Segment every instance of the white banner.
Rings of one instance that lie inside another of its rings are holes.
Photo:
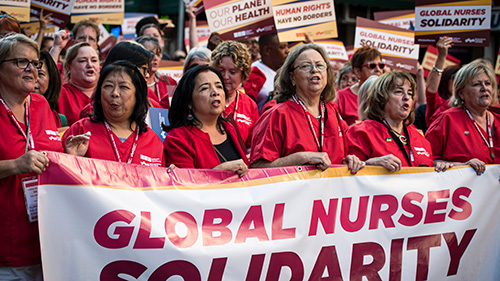
[[[44,280],[221,280],[494,280],[500,276],[500,240],[498,236],[500,228],[500,166],[488,166],[484,174],[478,177],[470,167],[457,168],[443,173],[432,172],[432,168],[405,168],[397,173],[389,174],[381,167],[367,167],[354,176],[344,167],[331,168],[324,172],[308,167],[290,167],[262,170],[250,170],[242,179],[227,171],[177,169],[169,175],[164,168],[154,168],[81,158],[49,152],[50,166],[40,177],[39,198],[39,218]]]

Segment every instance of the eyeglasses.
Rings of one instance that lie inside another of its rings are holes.
[[[375,69],[377,66],[381,69],[384,69],[386,65],[385,63],[377,63],[379,64],[373,63],[367,63],[369,64],[364,64],[359,67],[363,67],[365,66],[371,69]]]
[[[11,61],[15,61],[17,66],[22,69],[25,70],[29,67],[30,64],[34,66],[37,70],[40,70],[42,68],[43,64],[43,62],[37,60],[29,61],[28,59],[22,58],[12,58],[14,59],[9,59],[2,61],[4,62]]]
[[[315,67],[319,72],[323,72],[327,69],[327,65],[323,64],[324,63],[312,64],[308,63],[304,63],[302,64],[297,66],[293,68],[293,70],[298,69],[304,72],[311,72]]]

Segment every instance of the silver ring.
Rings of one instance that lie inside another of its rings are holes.
[[[447,41],[446,43],[445,41],[444,46],[448,45]]]

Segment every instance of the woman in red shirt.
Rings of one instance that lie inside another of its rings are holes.
[[[199,65],[186,72],[181,79],[172,99],[172,106],[169,112],[170,127],[164,129],[169,131],[164,141],[166,165],[174,164],[180,168],[190,168],[221,169],[235,172],[240,176],[244,175],[248,168],[248,161],[245,155],[245,147],[234,126],[223,118],[222,114],[225,108],[226,92],[222,76],[219,71],[207,65]]]
[[[413,101],[416,91],[416,84],[411,75],[405,72],[387,72],[375,80],[368,93],[365,112],[368,119],[354,125],[347,130],[348,148],[348,153],[356,155],[368,165],[382,166],[393,172],[398,171],[402,167],[433,166],[432,150],[429,143],[417,130],[412,124],[414,117]]]

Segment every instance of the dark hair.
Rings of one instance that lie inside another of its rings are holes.
[[[108,53],[105,62],[103,63],[103,67],[116,61],[123,60],[127,61],[139,67],[143,65],[150,67],[154,54],[148,51],[140,44],[136,42],[132,41],[122,41],[113,46]]]
[[[366,46],[364,46],[358,49],[357,49],[353,55],[350,60],[350,63],[353,68],[361,68],[361,64],[362,66],[366,61],[375,60],[379,56],[382,60],[382,55],[378,49]]]
[[[47,89],[45,93],[42,93],[48,102],[50,106],[51,110],[55,110],[60,96],[62,84],[61,77],[57,66],[48,52],[44,51],[40,51],[40,56],[39,60],[42,61],[47,68],[47,73],[49,80],[49,84]]]
[[[452,89],[449,88],[449,80],[453,81],[454,78],[456,73],[461,67],[460,65],[456,65],[452,66],[449,66],[444,69],[442,74],[440,83],[438,87],[438,92],[439,96],[446,100],[450,99],[453,96]]]
[[[224,91],[227,94],[226,88],[223,82],[224,81],[221,73],[216,69],[207,65],[198,65],[185,73],[182,77],[177,86],[173,96],[169,112],[169,118],[170,126],[163,126],[163,130],[168,132],[170,129],[188,125],[193,126],[201,123],[193,114],[194,120],[188,120],[188,116],[191,112],[193,93],[195,89],[195,85],[196,77],[201,73],[211,71],[217,75],[222,83]],[[219,115],[217,122],[218,129],[222,132],[222,124],[223,118]]]
[[[147,88],[146,82],[139,68],[127,61],[119,60],[105,66],[101,70],[100,75],[92,101],[93,109],[93,114],[90,119],[94,122],[102,122],[106,121],[103,110],[101,98],[102,96],[101,90],[104,80],[111,74],[118,72],[127,74],[131,79],[132,83],[135,87],[136,90],[135,95],[136,103],[130,119],[130,129],[133,122],[136,122],[140,133],[147,131],[147,126],[145,120],[148,111]]]
[[[267,46],[274,43],[274,39],[275,40],[279,41],[277,33],[271,33],[273,34],[268,34],[260,36],[258,42],[259,46],[259,50],[263,50],[265,46]]]

